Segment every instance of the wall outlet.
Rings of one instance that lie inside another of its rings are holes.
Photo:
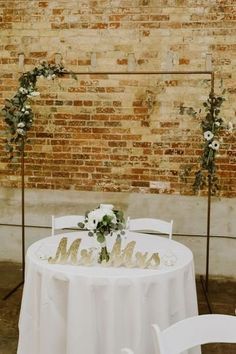
[[[170,184],[169,182],[157,181],[150,181],[150,188],[157,189],[161,189],[163,190],[168,189],[170,188]]]

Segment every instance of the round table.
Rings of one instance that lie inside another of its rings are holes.
[[[81,247],[91,247],[95,240],[87,235],[87,231],[56,235],[43,239],[31,245],[28,249],[26,259],[26,274],[19,323],[19,340],[17,354],[120,354],[121,347],[129,347],[134,350],[134,354],[155,354],[152,335],[151,324],[156,322],[163,329],[184,318],[198,314],[193,257],[192,252],[185,246],[175,241],[154,235],[127,232],[122,245],[135,240],[137,251],[159,252],[161,261],[160,266],[156,269],[127,268],[123,267],[117,268],[98,265],[94,266],[80,266],[68,264],[48,264],[47,256],[54,256],[58,245],[62,237],[68,237],[68,245],[78,238],[82,238]],[[173,265],[168,265],[168,257],[175,261]]]

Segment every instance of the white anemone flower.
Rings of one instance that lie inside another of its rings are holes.
[[[208,141],[210,141],[214,136],[214,134],[210,131],[205,131],[204,134],[204,138]]]
[[[220,145],[219,141],[215,140],[214,139],[210,145],[209,145],[212,149],[217,151],[218,150],[219,150]]]
[[[88,215],[87,218],[86,222],[85,220],[85,225],[86,229],[91,230],[95,230],[97,226],[98,221],[96,217],[93,212],[92,210]]]

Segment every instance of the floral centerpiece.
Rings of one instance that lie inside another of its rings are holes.
[[[98,243],[102,246],[99,255],[98,262],[101,263],[104,261],[108,262],[110,257],[109,258],[109,253],[107,249],[106,242],[106,238],[115,234],[119,238],[125,234],[126,223],[124,217],[123,212],[118,210],[114,209],[113,205],[107,204],[101,204],[99,207],[91,211],[86,212],[85,217],[85,223],[80,223],[77,225],[81,228],[89,230],[88,235],[92,237],[96,236]]]

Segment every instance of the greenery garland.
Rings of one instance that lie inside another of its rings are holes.
[[[225,124],[224,119],[220,115],[220,110],[222,105],[225,100],[224,96],[218,96],[213,93],[210,93],[208,98],[203,104],[204,109],[206,114],[201,123],[201,127],[204,141],[203,144],[203,150],[202,154],[200,158],[200,167],[196,173],[195,171],[195,180],[193,184],[193,188],[194,192],[197,192],[205,186],[207,185],[207,177],[210,176],[212,185],[212,192],[216,193],[219,188],[218,183],[218,179],[216,175],[216,164],[215,160],[220,146],[220,137],[221,133],[226,130],[232,133],[233,125],[230,121],[228,124]],[[186,107],[180,106],[180,114],[187,113],[195,118],[197,116],[197,112],[191,107]],[[190,174],[192,167],[186,167],[181,177],[186,183],[186,177]],[[200,108],[199,113],[202,112]]]
[[[7,125],[6,133],[7,137],[6,148],[11,159],[20,155],[25,143],[27,139],[27,133],[30,129],[33,123],[34,115],[29,100],[40,95],[37,89],[37,79],[41,77],[51,80],[69,73],[62,64],[50,64],[45,61],[30,71],[23,73],[19,79],[20,86],[16,94],[10,99],[5,99],[5,105],[2,110],[4,116],[4,120]],[[220,108],[225,99],[224,97],[215,95],[214,93],[210,93],[208,98],[203,104],[206,114],[201,122],[201,126],[204,140],[203,151],[200,161],[200,168],[195,174],[195,180],[193,184],[193,189],[195,193],[207,184],[206,179],[206,170],[211,177],[213,191],[215,192],[218,188],[216,173],[216,166],[215,159],[220,146],[219,138],[221,133],[224,129],[232,132],[233,126],[231,122],[226,126],[222,117],[220,117]],[[185,107],[181,104],[180,109],[180,114],[187,114],[195,118],[198,113],[191,107]],[[184,172],[181,173],[181,178],[186,181],[186,177],[191,173],[191,167],[185,167]],[[76,78],[75,74],[71,73],[72,77]]]
[[[53,80],[57,77],[61,77],[68,72],[63,65],[50,64],[44,61],[37,67],[30,71],[24,73],[20,76],[19,81],[20,85],[15,95],[10,99],[6,99],[4,108],[2,110],[4,116],[4,120],[7,125],[6,133],[7,137],[6,148],[10,156],[10,159],[16,158],[20,155],[27,137],[27,133],[30,129],[33,123],[34,115],[29,100],[40,95],[40,94],[37,90],[37,79],[41,77],[46,78],[49,80]]]

